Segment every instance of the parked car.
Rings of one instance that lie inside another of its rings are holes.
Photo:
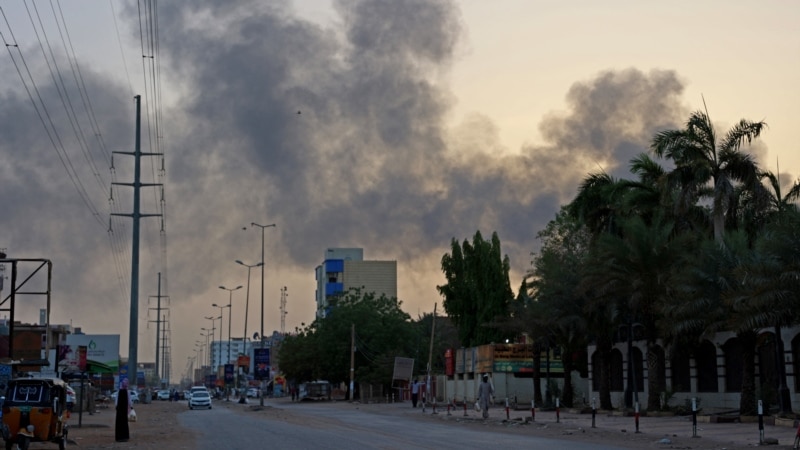
[[[133,390],[129,390],[128,393],[132,403],[139,403],[139,396],[137,391]],[[111,396],[115,404],[116,404],[118,395],[118,391],[113,392]]]
[[[169,390],[159,390],[157,393],[157,399],[160,400],[170,400],[170,394],[171,394]]]
[[[66,385],[67,391],[67,409],[68,411],[72,411],[72,409],[75,405],[76,398],[75,397],[75,389],[72,389],[72,386],[68,385]]]
[[[248,390],[247,388],[246,396],[250,398],[258,398],[259,394],[259,390],[256,388],[249,388]]]
[[[212,403],[210,394],[205,390],[196,390],[191,396],[188,401],[189,409],[202,408],[212,409]]]

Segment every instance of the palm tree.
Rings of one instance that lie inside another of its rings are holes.
[[[625,312],[629,319],[643,323],[647,345],[648,385],[648,408],[653,408],[660,403],[660,395],[665,389],[665,380],[659,375],[663,373],[662,362],[656,349],[662,315],[661,309],[671,298],[675,270],[682,267],[686,236],[674,234],[674,224],[655,215],[649,225],[641,217],[633,216],[622,221],[620,235],[604,234],[597,243],[594,254],[594,263],[589,264],[590,269],[584,282],[599,292],[620,300],[618,309]]]
[[[773,327],[776,339],[776,356],[778,376],[778,386],[780,413],[786,415],[791,413],[791,402],[786,380],[785,366],[783,362],[784,345],[780,329],[785,326],[792,326],[798,322],[798,309],[800,305],[800,241],[800,214],[794,204],[789,204],[786,209],[777,209],[772,222],[767,224],[756,242],[753,260],[741,267],[738,274],[745,282],[742,292],[735,300],[747,308],[749,322],[755,327]]]
[[[685,270],[680,272],[674,284],[680,289],[676,296],[679,300],[671,303],[663,309],[668,326],[667,335],[677,337],[691,336],[698,340],[714,336],[716,332],[729,330],[735,332],[743,351],[742,383],[739,408],[741,415],[754,415],[756,410],[755,360],[757,331],[761,326],[752,322],[753,310],[747,298],[743,296],[740,269],[752,255],[747,238],[742,231],[726,233],[724,246],[707,237],[698,247],[697,257],[687,261]]]
[[[707,112],[698,111],[691,114],[683,130],[668,130],[658,133],[651,144],[651,149],[657,156],[671,159],[676,166],[670,177],[670,182],[681,191],[681,204],[690,205],[696,204],[703,197],[711,198],[711,214],[715,241],[722,246],[726,215],[734,204],[732,200],[735,184],[742,183],[747,186],[752,186],[756,181],[758,172],[756,164],[752,156],[740,151],[741,146],[760,136],[761,131],[767,126],[764,122],[754,122],[743,119],[728,131],[722,139],[718,141],[716,132]]]

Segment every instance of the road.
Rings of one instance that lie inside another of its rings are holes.
[[[421,415],[397,414],[387,408],[378,413],[374,410],[341,403],[308,403],[286,404],[270,407],[268,415],[250,412],[247,406],[222,405],[218,402],[212,410],[186,411],[178,415],[179,424],[196,433],[197,449],[206,450],[225,448],[257,448],[274,447],[284,449],[409,449],[520,448],[524,446],[553,449],[590,450],[618,450],[620,447],[551,439],[504,431],[502,427],[483,426],[478,422],[465,427],[455,422],[420,420]]]

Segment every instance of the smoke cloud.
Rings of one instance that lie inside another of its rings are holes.
[[[197,1],[159,4],[160,50],[165,105],[161,144],[165,152],[166,175],[160,175],[158,157],[144,171],[157,182],[165,182],[166,235],[160,235],[160,218],[143,218],[142,323],[155,319],[149,302],[162,259],[158,243],[168,238],[168,282],[174,362],[189,352],[214,303],[226,303],[228,295],[217,287],[244,285],[247,272],[233,260],[254,264],[261,259],[261,235],[250,223],[277,223],[276,229],[265,229],[267,332],[278,328],[278,287],[289,286],[290,325],[314,320],[314,270],[328,247],[364,247],[366,259],[397,259],[400,297],[412,313],[431,310],[438,297],[434,286],[443,282],[438,264],[453,237],[463,241],[479,230],[486,236],[497,230],[518,282],[538,245],[534,236],[574,194],[579,181],[590,171],[603,170],[626,177],[628,159],[646,149],[655,131],[679,125],[688,112],[680,103],[684,83],[673,71],[632,69],[602,72],[574,84],[566,95],[568,110],[547,116],[538,125],[544,142],[519,149],[504,149],[492,118],[474,113],[452,127],[447,120],[456,100],[447,83],[464,29],[453,1],[336,1],[337,22],[324,25],[303,20],[281,2]],[[112,267],[129,259],[129,253],[112,256],[108,244],[107,190],[99,189],[86,166],[78,169],[103,214],[95,218],[83,205],[22,90],[0,90],[0,175],[0,222],[10,257],[39,256],[55,259],[55,321],[73,320],[93,333],[118,331],[127,343],[127,285]],[[133,107],[120,83],[88,70],[87,75],[108,148],[127,151],[132,148]],[[249,331],[257,327],[260,273],[252,271]],[[131,181],[130,157],[114,157],[116,181]],[[234,336],[241,333],[244,293],[234,293]],[[114,187],[115,209],[130,212],[130,189]],[[112,228],[129,248],[130,219],[114,218]],[[147,192],[142,210],[157,211],[161,193]],[[13,79],[9,67],[2,67],[4,79]],[[140,361],[147,360],[149,350],[141,350]],[[75,144],[64,145],[72,155]],[[144,337],[152,332],[140,325]]]

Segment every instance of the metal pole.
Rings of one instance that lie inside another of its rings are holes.
[[[111,213],[111,215],[131,217],[133,222],[132,245],[131,288],[129,330],[128,379],[133,372],[133,387],[137,384],[138,354],[138,295],[139,261],[140,221],[142,217],[160,216],[160,214],[142,214],[140,208],[140,191],[143,186],[161,186],[161,183],[141,183],[141,156],[162,156],[162,153],[141,153],[141,95],[134,96],[136,107],[135,143],[133,152],[111,152],[113,153],[130,155],[134,157],[134,179],[133,183],[113,182],[112,185],[123,185],[133,187],[133,210],[132,214],[120,213]]]
[[[260,339],[260,348],[264,348],[264,292],[265,294],[264,284],[265,274],[264,276],[265,258],[265,246],[264,241],[265,236],[264,232],[265,228],[272,227],[276,227],[276,224],[261,225],[251,221],[251,226],[256,226],[261,228],[262,234],[261,259],[262,263],[261,270],[261,316]],[[263,399],[261,403],[263,406]]]
[[[160,324],[161,294],[160,296],[161,288],[161,272],[158,272],[158,285],[157,308],[156,333],[156,345],[155,368],[155,372],[159,379],[158,383],[159,387],[161,382],[162,376],[159,370],[160,354]]]
[[[350,382],[349,386],[350,392],[350,402],[354,401],[354,359],[355,345],[354,341],[355,337],[355,331],[354,324],[351,324],[351,340],[350,363]],[[424,401],[423,403],[423,412],[424,410]]]
[[[227,347],[228,351],[227,360],[226,364],[230,364],[231,358],[231,338],[232,316],[232,292],[243,287],[240,285],[234,288],[227,288],[224,286],[219,286],[220,289],[225,290],[229,292],[229,304],[225,306],[218,306],[216,303],[211,306],[214,306],[220,308],[221,316],[222,318],[222,308],[229,308],[229,323],[228,338]],[[226,390],[226,397],[229,401],[229,391],[226,383],[225,382]],[[222,339],[223,334],[221,331],[220,336]]]

